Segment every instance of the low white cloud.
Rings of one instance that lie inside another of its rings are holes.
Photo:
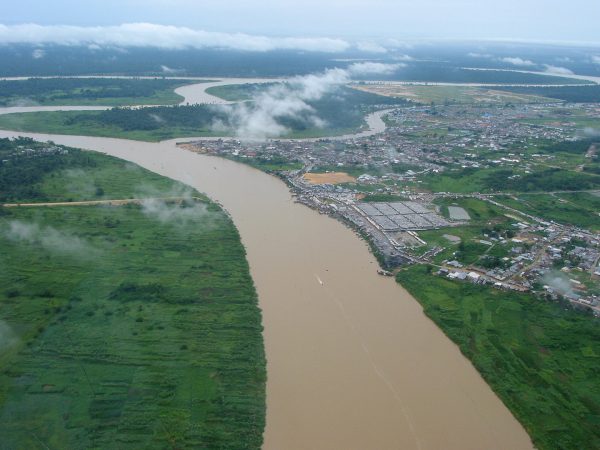
[[[42,49],[38,49],[40,48],[36,49],[32,52],[32,57],[35,59],[40,59],[44,58],[45,54],[45,51]]]
[[[0,319],[0,355],[3,351],[7,350],[17,344],[19,340],[17,336],[8,323]]]
[[[282,136],[290,131],[286,126],[281,123],[283,119],[290,119],[300,121],[309,125],[322,128],[327,125],[325,121],[319,117],[309,102],[319,100],[329,93],[334,92],[342,86],[350,82],[353,76],[358,76],[393,73],[403,64],[388,64],[369,62],[353,63],[345,69],[335,68],[319,73],[291,78],[287,82],[274,85],[255,95],[250,102],[217,106],[228,116],[228,124],[218,120],[213,124],[213,128],[218,131],[233,130],[239,138],[260,139]]]
[[[391,74],[406,65],[400,63],[392,64],[372,62],[358,62],[360,63],[355,63],[349,66],[347,69],[351,76],[356,76],[377,75],[375,74],[386,75]]]
[[[414,60],[414,58],[408,55],[404,54],[402,55],[397,55],[392,57],[392,59],[398,61],[409,62]]]
[[[285,134],[289,131],[287,127],[281,124],[281,119],[292,119],[299,120],[318,127],[323,127],[327,124],[316,115],[316,111],[306,102],[318,100],[336,88],[350,81],[350,77],[347,71],[340,69],[332,69],[320,74],[292,78],[287,82],[272,86],[254,96],[251,102],[231,105],[224,105],[219,108],[227,114],[229,125],[218,121],[214,125],[215,129],[232,128],[239,137],[254,139],[261,139],[280,136]]]
[[[82,169],[65,169],[61,175],[66,189],[70,194],[84,196],[89,198],[95,195],[97,187],[92,179],[89,177],[87,172]]]
[[[388,38],[384,40],[385,44],[385,47],[389,49],[403,49],[405,50],[414,48],[414,45],[411,43],[393,38]]]
[[[4,230],[5,236],[9,239],[16,242],[26,242],[32,244],[36,244],[53,253],[62,254],[82,258],[89,258],[95,256],[98,251],[84,240],[72,234],[60,231],[50,226],[43,227],[35,223],[31,223],[18,220],[14,220],[8,223],[8,228]]]
[[[478,58],[487,59],[492,58],[492,55],[488,54],[484,54],[475,52],[471,52],[466,55],[469,57],[474,58]]]
[[[575,295],[569,278],[560,272],[556,271],[551,271],[546,273],[542,279],[544,284],[548,285],[560,294],[570,296]]]
[[[157,114],[155,114],[151,113],[150,115],[149,113],[149,117],[153,119],[156,123],[160,124],[164,124],[165,122],[165,120]]]
[[[586,127],[583,130],[583,135],[587,137],[591,137],[593,138],[600,137],[600,128]]]
[[[361,51],[372,53],[387,53],[387,49],[379,44],[369,41],[361,41],[356,44],[356,48]]]
[[[169,49],[198,48],[222,48],[251,51],[296,50],[330,52],[343,52],[351,47],[347,41],[333,38],[285,37],[272,37],[252,35],[240,33],[229,33],[213,32],[188,28],[147,23],[130,23],[116,26],[102,26],[90,27],[59,25],[42,25],[34,24],[6,25],[0,24],[0,44],[24,43],[37,44],[85,45],[90,46],[153,47]]]
[[[557,57],[556,60],[557,61],[564,64],[565,63],[570,63],[574,61],[571,58],[567,57]]]
[[[592,55],[591,57],[591,61],[593,64],[597,64],[600,65],[600,56],[596,55]]]
[[[185,199],[181,201],[171,201],[153,198],[150,198],[142,200],[142,209],[145,215],[155,219],[164,224],[170,224],[178,226],[185,226],[202,221],[203,225],[208,222],[204,219],[210,216],[205,203],[201,203],[191,199]]]
[[[199,201],[194,198],[191,190],[183,188],[174,188],[167,192],[159,191],[152,187],[144,186],[140,186],[138,197],[142,199],[141,202],[142,210],[145,215],[164,224],[172,225],[180,228],[192,225],[196,226],[202,224],[203,227],[212,226],[214,215],[208,211],[206,203]]]
[[[572,75],[574,74],[570,69],[563,67],[556,66],[545,64],[545,72],[549,74],[558,75]]]
[[[177,69],[171,68],[165,65],[161,65],[161,71],[166,74],[175,74],[182,71],[179,69]]]
[[[504,57],[500,59],[500,61],[520,67],[529,67],[534,66],[536,65],[532,61],[523,59],[519,57]]]

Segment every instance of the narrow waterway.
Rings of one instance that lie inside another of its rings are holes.
[[[196,83],[185,85],[175,89],[174,92],[184,98],[179,105],[192,104],[228,104],[235,103],[207,93],[206,90],[212,87],[243,84],[258,84],[276,82],[282,81],[282,79],[258,78],[220,78],[215,81],[203,81]],[[0,115],[6,114],[32,112],[71,111],[82,111],[105,110],[110,109],[114,106],[62,106],[58,105],[48,106],[43,106],[35,104],[28,104],[29,99],[22,99],[25,104],[5,107],[0,107]],[[24,80],[28,77],[18,77],[14,78],[0,78],[0,80],[10,81]],[[111,78],[126,79],[135,77],[96,77],[99,78]],[[197,80],[193,78],[175,78],[176,79],[187,80],[192,82]],[[135,106],[140,108],[155,106],[153,105],[141,105]],[[62,78],[60,77],[44,77],[47,78]],[[148,77],[140,77],[146,79],[151,79]],[[74,77],[77,78],[89,78],[87,77]]]
[[[280,79],[254,78],[224,78],[217,81],[213,81],[206,83],[200,83],[183,86],[175,89],[175,92],[185,98],[182,104],[188,103],[193,104],[226,104],[237,103],[232,101],[228,101],[216,96],[210,94],[206,92],[208,88],[228,85],[249,84],[258,84],[283,81]]]
[[[460,352],[423,313],[418,303],[394,280],[376,275],[377,264],[364,242],[340,223],[294,202],[285,184],[279,180],[247,166],[219,158],[195,154],[179,148],[171,141],[156,144],[117,139],[0,132],[0,137],[28,136],[61,144],[103,152],[128,160],[155,172],[186,183],[221,203],[231,215],[245,246],[263,315],[268,377],[267,390],[267,423],[264,448],[269,450],[342,449],[444,449],[453,450],[531,449],[532,445],[525,431]]]

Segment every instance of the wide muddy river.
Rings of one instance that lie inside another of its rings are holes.
[[[221,203],[230,214],[241,235],[262,308],[267,362],[267,417],[264,448],[268,450],[325,449],[329,450],[442,449],[453,450],[532,449],[528,435],[459,350],[423,313],[419,304],[394,280],[376,275],[377,263],[364,242],[342,224],[294,202],[286,185],[278,179],[244,165],[219,158],[195,154],[177,147],[175,140],[156,143],[104,138],[50,135],[0,131],[0,137],[28,136],[61,144],[102,152],[128,160],[157,173],[186,183]],[[203,83],[177,89],[190,102],[217,102],[205,90],[209,84]],[[366,118],[370,129],[354,136],[364,136],[383,131],[382,111]],[[232,80],[223,80],[209,85],[234,84]],[[265,82],[257,79],[234,82]],[[24,111],[44,110],[34,107]]]
[[[267,422],[264,448],[269,450],[342,449],[531,449],[532,445],[528,435],[459,350],[423,313],[419,304],[392,279],[376,275],[377,264],[364,242],[342,224],[294,202],[285,184],[276,178],[241,164],[214,157],[198,155],[174,146],[176,142],[149,143],[103,138],[0,132],[1,137],[25,135],[66,145],[103,152],[128,160],[155,172],[186,183],[221,203],[231,215],[246,248],[252,276],[256,285],[263,314],[268,377],[267,390]]]

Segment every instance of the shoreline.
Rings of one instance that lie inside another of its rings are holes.
[[[176,139],[156,144],[118,139],[0,132],[3,137],[21,135],[106,153],[134,162],[150,170],[191,185],[220,203],[232,217],[244,244],[263,313],[264,335],[267,354],[267,424],[264,449],[302,449],[316,445],[320,448],[449,448],[531,448],[531,442],[525,431],[460,351],[424,313],[419,303],[394,281],[376,275],[377,264],[367,245],[344,225],[293,202],[288,188],[281,180],[247,166],[220,158],[194,154],[175,146]]]
[[[155,143],[124,139],[0,131],[0,136],[26,136],[105,153],[133,162],[152,171],[187,184],[208,195],[232,218],[244,245],[263,315],[265,348],[267,356],[267,410],[264,449],[351,448],[445,448],[459,450],[465,448],[533,448],[529,436],[458,348],[424,313],[421,304],[394,280],[381,277],[376,272],[378,263],[367,242],[341,222],[294,203],[288,186],[278,178],[243,164],[214,156],[198,155],[178,147],[178,143],[202,140],[237,139],[233,137],[182,137]],[[289,141],[344,140],[377,134],[386,128],[382,118],[388,109],[374,112],[364,117],[370,129],[353,134],[307,139],[271,139]],[[210,83],[199,83],[182,87],[203,96]]]

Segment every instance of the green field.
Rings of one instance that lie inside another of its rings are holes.
[[[69,111],[65,112],[38,112],[0,115],[0,129],[28,132],[36,132],[52,134],[80,135],[118,138],[154,142],[181,137],[235,137],[234,130],[216,130],[211,127],[212,120],[196,125],[184,125],[176,122],[171,124],[163,124],[149,129],[144,126],[137,128],[119,124],[117,120],[106,122],[99,118],[102,112],[92,111]],[[355,128],[319,128],[297,129],[282,138],[310,138],[340,135],[356,132],[364,123],[362,116],[354,122]],[[139,110],[139,114],[153,114],[146,109]]]
[[[215,203],[181,185],[113,157],[70,149],[68,153],[31,157],[15,156],[4,139],[0,151],[12,171],[32,175],[28,184],[22,183],[4,195],[6,200],[62,201],[87,199],[177,196],[185,198],[181,203],[152,200],[120,206],[0,207],[0,434],[3,448],[18,449],[45,448],[199,448],[256,449],[261,448],[265,409],[265,362],[260,311],[240,238],[230,219]],[[44,145],[19,140],[20,145],[38,150]]]
[[[566,224],[570,224],[596,231],[600,231],[600,197],[594,195],[586,192],[578,192],[580,193],[557,194],[553,195],[549,194],[530,195],[522,194],[516,197],[503,197],[496,199],[500,202],[515,209],[546,219]]]
[[[503,213],[501,209],[485,201],[474,198],[464,197],[466,198],[444,198],[446,197],[437,199],[433,202],[441,207],[441,212],[444,217],[449,218],[448,210],[448,206],[458,206],[465,209],[473,222],[479,222],[484,223],[493,220],[497,220]]]
[[[237,162],[243,163],[268,173],[298,170],[302,168],[303,164],[298,161],[289,161],[282,157],[268,157],[257,155],[256,157],[252,158],[233,157],[229,158]]]
[[[489,190],[486,180],[489,175],[492,175],[498,171],[497,169],[481,169],[477,170],[467,169],[453,169],[440,173],[430,173],[420,178],[425,186],[433,192],[446,192],[461,193],[484,192]]]
[[[274,83],[253,83],[249,84],[241,84],[231,85],[215,86],[205,89],[207,93],[228,101],[244,101],[251,100],[253,96],[276,84]]]
[[[579,172],[553,167],[541,166],[534,172],[526,172],[521,168],[476,169],[470,168],[449,170],[439,174],[429,174],[421,178],[425,186],[434,192],[469,193],[480,192],[484,193],[497,192],[546,192],[568,190],[587,190],[600,188],[600,175],[592,173]]]
[[[152,79],[85,78],[32,78],[25,80],[14,80],[0,81],[0,106],[59,106],[70,105],[74,106],[89,105],[115,106],[132,105],[170,105],[177,104],[185,99],[174,92],[176,88],[190,83],[190,81],[158,78]]]
[[[531,295],[507,292],[463,282],[455,282],[429,274],[426,266],[412,266],[398,273],[397,279],[422,305],[426,313],[460,348],[529,433],[537,447],[541,449],[587,449],[600,448],[600,390],[597,379],[600,368],[600,329],[597,322],[587,315],[573,311],[560,304],[537,299]]]
[[[208,126],[195,127],[177,126],[159,126],[150,129],[140,128],[132,128],[112,122],[108,123],[98,120],[102,112],[92,111],[67,111],[65,112],[38,112],[0,115],[0,128],[25,132],[39,132],[53,134],[84,135],[88,136],[111,137],[153,142],[180,137],[224,136],[228,133],[211,131]]]

